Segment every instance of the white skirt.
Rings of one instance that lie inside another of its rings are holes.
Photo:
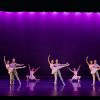
[[[99,69],[95,68],[91,70],[91,74],[95,74],[97,70],[98,72],[98,70]]]
[[[28,79],[33,80],[37,78],[33,75],[28,77],[30,78]]]
[[[72,79],[76,80],[81,76],[74,75],[72,78]]]

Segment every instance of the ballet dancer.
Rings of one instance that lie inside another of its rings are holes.
[[[56,62],[57,64],[54,64],[54,60],[51,60],[50,62],[50,54],[48,57],[48,62],[52,71],[51,75],[52,73],[54,76],[54,85],[58,84],[57,83],[57,74],[59,73],[59,75],[60,78],[64,86],[66,84],[64,83],[62,78],[61,77],[61,72],[60,74],[59,71],[58,70],[64,67],[69,66],[69,64],[68,63],[64,64],[58,64],[58,59]]]
[[[25,64],[18,64],[16,63],[16,59],[14,58],[13,57],[12,62],[10,65],[11,68],[13,68],[13,72],[12,77],[13,83],[14,85],[14,75],[15,75],[20,85],[21,83],[21,81],[20,80],[16,69],[18,66],[23,66]],[[21,68],[22,67],[20,67],[20,68]]]
[[[8,60],[6,61],[5,55],[4,57],[4,62],[7,70],[10,77],[10,84],[12,84],[12,73],[13,75],[12,70],[10,67],[10,61]]]
[[[96,71],[100,70],[100,67],[98,65],[95,69],[95,67],[92,60],[91,60],[89,64],[88,59],[88,57],[86,57],[86,62],[90,70],[90,72],[92,76],[93,80],[92,85],[95,85],[95,77]]]
[[[65,84],[62,77],[60,70],[59,68],[55,74],[54,73],[55,77],[55,85],[57,82],[57,73],[59,77],[62,82],[63,85],[65,85]],[[66,64],[61,64],[57,62],[59,62],[57,58],[56,60],[55,63],[56,61],[55,66],[58,67],[63,67],[61,68],[66,67]],[[68,63],[68,65],[69,65],[69,64]]]
[[[75,69],[74,67],[72,71],[69,67],[68,69],[74,74],[72,78],[71,77],[70,81],[77,80],[78,80],[79,83],[81,76],[78,76],[78,71],[80,70],[80,66],[81,66],[80,64],[77,70],[76,71],[76,67]]]
[[[34,75],[40,67],[39,67],[36,69],[33,68],[31,69],[29,64],[28,63],[30,74],[30,75],[25,76],[27,77],[27,81],[32,80],[36,80],[34,81],[38,80],[40,79],[36,79],[36,77]]]
[[[94,67],[96,68],[100,66],[97,64],[97,60],[94,60]],[[100,78],[98,70],[96,71],[96,75],[99,81],[100,81]]]

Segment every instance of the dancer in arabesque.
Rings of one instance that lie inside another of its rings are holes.
[[[48,62],[52,71],[51,75],[52,73],[54,76],[54,85],[57,85],[57,76],[58,74],[63,84],[64,86],[65,84],[63,80],[60,72],[59,73],[59,69],[69,66],[69,63],[63,64],[58,64],[58,60],[56,60],[56,64],[54,64],[54,60],[51,60],[50,62],[50,54],[48,57]]]

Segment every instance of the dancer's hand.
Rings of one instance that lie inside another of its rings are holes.
[[[85,57],[88,58],[88,57],[89,56]]]
[[[24,69],[26,66],[23,66]]]
[[[66,66],[69,66],[71,64],[67,63],[66,62]]]

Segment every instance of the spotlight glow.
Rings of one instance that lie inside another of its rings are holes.
[[[88,15],[94,14],[91,12],[86,12],[87,16]]]
[[[79,12],[75,12],[76,15],[82,14]]]
[[[6,12],[7,14],[11,14],[13,12]]]
[[[42,14],[43,14],[47,13],[43,11]]]
[[[34,14],[36,12],[29,12],[30,14]]]
[[[63,12],[64,14],[68,14],[68,12]]]
[[[19,14],[23,14],[23,12],[16,12]]]
[[[57,14],[58,13],[54,11],[53,14]]]
[[[100,12],[97,12],[98,15],[100,15]]]

